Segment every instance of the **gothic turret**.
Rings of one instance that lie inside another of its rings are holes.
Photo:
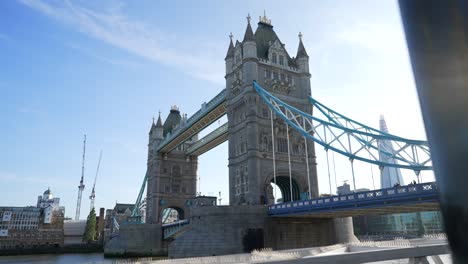
[[[179,109],[177,106],[172,106],[169,114],[164,123],[163,128],[163,135],[165,138],[167,134],[172,134],[173,130],[179,126],[180,126],[181,116]]]
[[[227,73],[231,72],[233,64],[234,57],[234,53],[233,36],[231,32],[229,36],[230,38],[230,42],[226,57],[225,56],[226,69],[226,73]]]
[[[156,126],[154,122],[154,117],[153,115],[153,120],[149,133],[150,137],[154,134]]]
[[[150,137],[150,141],[153,140],[158,139],[162,139],[163,137],[163,127],[160,115],[160,111],[159,114],[158,119],[155,125],[154,121],[154,117],[153,120],[152,125],[149,133]]]
[[[163,136],[163,127],[161,119],[160,112],[159,113],[157,122],[155,126],[155,135],[157,138],[161,138],[162,140]]]
[[[302,33],[300,32],[298,36],[299,36],[299,44],[296,57],[296,62],[298,66],[300,72],[307,73],[309,73],[309,57],[305,49],[304,45],[302,41]]]
[[[251,18],[249,14],[247,17],[247,22],[248,22],[244,37],[242,44],[243,44],[243,57],[246,58],[256,58],[257,56],[257,49],[256,45],[255,38],[250,22]]]
[[[161,114],[159,111],[158,115],[158,119],[155,125],[155,120],[154,116],[149,134],[148,153],[148,162],[152,159],[156,153],[155,150],[157,146],[161,143],[164,138],[163,135],[163,126],[161,118]]]

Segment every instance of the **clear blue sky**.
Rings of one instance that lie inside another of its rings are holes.
[[[310,58],[313,96],[327,105],[359,121],[377,127],[380,113],[385,115],[390,132],[408,138],[425,139],[424,132],[396,1],[185,1],[44,1],[23,0],[19,1],[0,1],[0,117],[1,121],[0,154],[0,190],[2,194],[2,205],[15,206],[35,205],[36,197],[49,187],[66,208],[66,216],[74,216],[81,167],[82,139],[84,132],[88,135],[85,181],[81,219],[86,216],[89,206],[89,196],[100,149],[104,152],[96,192],[96,207],[114,207],[115,201],[134,203],[146,169],[147,137],[152,118],[160,109],[164,118],[174,103],[189,116],[224,87],[224,60],[231,31],[237,39],[242,39],[246,24],[246,17],[249,12],[255,22],[265,9],[280,39],[294,56],[298,43],[297,35],[300,30]],[[202,193],[212,195],[222,191],[224,204],[228,198],[227,144],[223,144],[198,159]],[[320,188],[325,194],[329,188],[323,153],[318,153]],[[358,187],[372,187],[368,175],[371,169],[358,168]],[[337,158],[339,181],[349,178],[349,168]],[[405,180],[412,180],[410,172]]]

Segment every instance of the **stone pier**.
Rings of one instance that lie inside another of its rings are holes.
[[[168,255],[172,258],[194,257],[233,254],[247,252],[260,248],[271,248],[275,250],[297,248],[323,246],[341,243],[353,242],[357,240],[353,233],[352,222],[350,218],[334,219],[290,218],[277,218],[267,217],[267,206],[225,206],[192,208],[190,220],[190,226],[188,230],[177,237],[168,247]]]
[[[129,224],[120,226],[119,236],[112,238],[105,244],[104,251],[104,255],[107,257],[132,257],[167,255],[167,247],[162,240],[162,233],[161,225],[155,224]]]

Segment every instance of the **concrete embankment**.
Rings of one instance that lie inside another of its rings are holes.
[[[106,244],[104,248],[104,257],[140,257],[163,256],[167,256],[167,244],[161,240],[162,235],[161,234],[162,230],[160,225],[138,224],[140,225],[121,225],[119,232],[119,236],[110,239]]]
[[[103,252],[103,245],[95,243],[97,244],[84,244],[70,245],[66,245],[62,247],[48,247],[28,248],[6,249],[0,250],[0,256],[19,255],[24,255],[47,254],[54,254],[77,253],[92,253]]]

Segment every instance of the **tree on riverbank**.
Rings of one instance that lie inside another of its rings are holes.
[[[85,242],[89,243],[95,240],[96,230],[96,215],[94,207],[89,214],[87,220],[86,226],[85,228],[85,232],[83,236],[83,242]]]

